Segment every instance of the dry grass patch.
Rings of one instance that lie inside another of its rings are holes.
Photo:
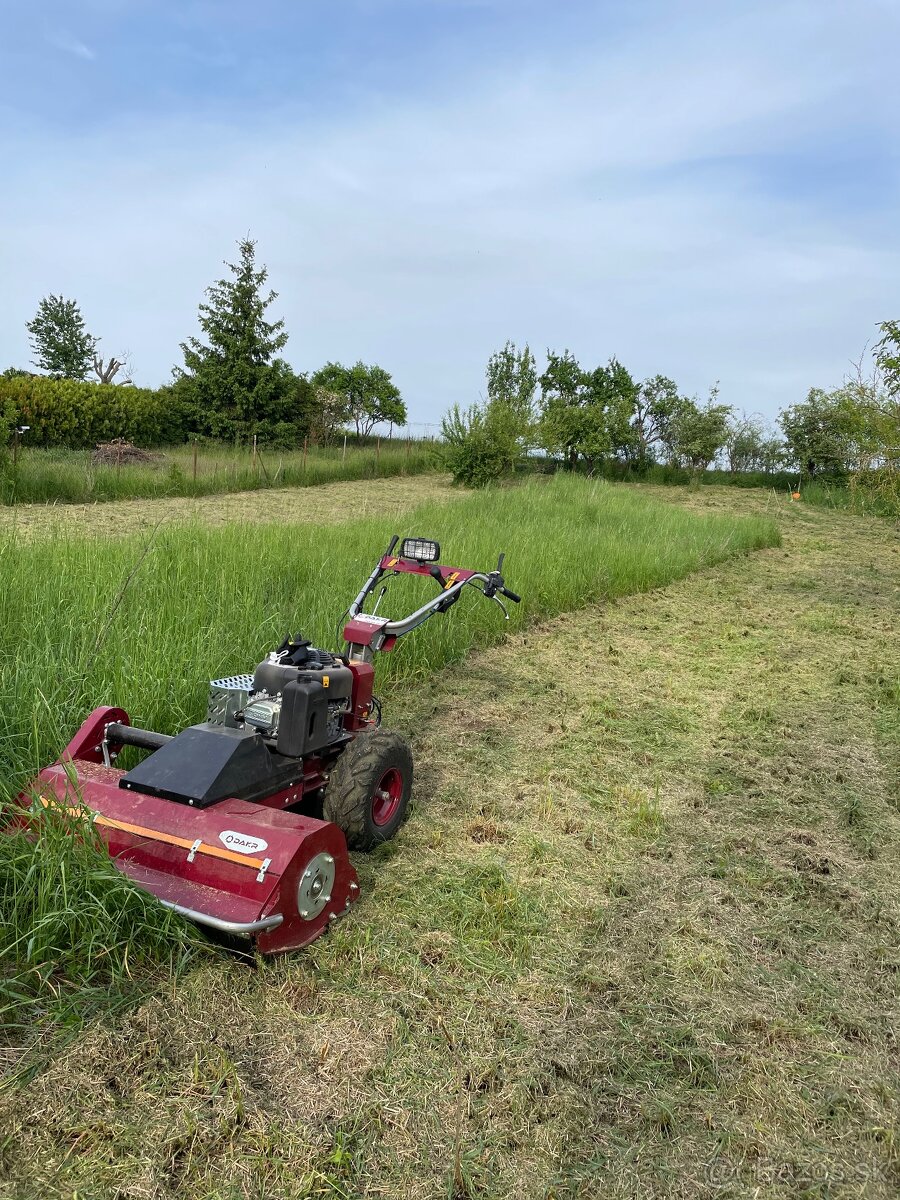
[[[161,522],[172,524],[199,521],[205,525],[220,526],[237,523],[268,524],[310,523],[328,525],[357,518],[400,515],[427,501],[445,501],[466,494],[464,489],[452,488],[448,475],[432,474],[323,484],[315,486],[226,493],[195,498],[179,496],[153,499],[114,501],[92,504],[21,504],[15,507],[0,506],[0,532],[16,530],[23,538],[45,535],[96,536],[119,536],[153,529]]]

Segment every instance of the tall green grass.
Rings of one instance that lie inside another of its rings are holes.
[[[179,968],[198,942],[193,932],[171,912],[131,884],[111,863],[93,826],[68,812],[45,809],[38,804],[32,808],[27,829],[13,827],[4,832],[0,857],[0,958],[0,1026],[9,1035],[23,1019],[33,1020],[36,999],[41,1012],[50,1008],[56,1021],[80,1017],[88,1007],[109,1008],[110,997],[126,997],[136,976],[151,967]]]
[[[472,592],[378,660],[378,691],[389,698],[398,683],[420,682],[469,651],[541,617],[658,586],[727,557],[777,543],[777,528],[768,520],[696,515],[607,483],[562,475],[513,488],[420,507],[399,530],[381,518],[321,529],[311,526],[165,527],[152,538],[74,539],[53,536],[30,543],[0,536],[0,790],[11,797],[62,748],[89,711],[101,702],[125,706],[135,723],[169,733],[203,718],[208,679],[252,668],[285,633],[301,630],[320,646],[338,648],[342,614],[395,531],[439,538],[445,563],[490,570],[505,550],[507,583],[525,598],[505,625],[498,607]],[[151,945],[163,944],[170,927],[158,908],[97,907],[92,938],[51,884],[60,843],[54,830],[32,842],[17,840],[13,863],[0,876],[0,954],[15,963],[14,986],[28,996],[58,959],[65,974],[84,958],[82,977],[120,971],[121,948],[147,937],[145,921],[159,920]],[[435,593],[432,580],[406,577],[380,605],[384,615],[401,616]],[[81,871],[82,905],[98,881],[106,889],[110,877],[84,845],[85,859],[73,858],[69,879]],[[595,670],[595,646],[571,646],[573,670]],[[46,922],[56,929],[51,939],[31,935]],[[68,937],[71,953],[60,958],[58,948]]]
[[[330,482],[418,474],[435,469],[432,443],[384,440],[379,444],[341,446],[309,448],[308,452],[261,450],[254,456],[249,449],[210,445],[198,447],[195,470],[193,446],[167,448],[152,465],[92,466],[90,451],[55,449],[21,449],[15,466],[10,458],[0,465],[0,503],[83,503],[178,496],[200,496],[275,487],[312,486]]]
[[[801,495],[803,502],[816,506],[851,512],[856,514],[893,519],[900,518],[900,473],[895,471],[870,472],[871,480],[863,475],[844,483],[810,481],[801,485]]]
[[[663,464],[651,464],[641,469],[626,463],[610,462],[597,465],[594,475],[616,482],[643,483],[670,486],[724,486],[751,489],[763,488],[786,495],[799,485],[803,501],[809,504],[864,515],[892,518],[900,517],[900,472],[894,467],[889,466],[848,475],[836,474],[810,479],[795,471],[764,472],[760,471],[733,472],[714,468],[699,472]],[[561,464],[548,459],[532,459],[529,464],[530,469],[545,471],[559,470]]]

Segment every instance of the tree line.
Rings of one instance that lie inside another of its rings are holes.
[[[513,473],[538,451],[574,469],[602,470],[614,464],[639,472],[659,464],[700,473],[719,463],[731,473],[794,471],[806,477],[842,477],[863,472],[896,471],[900,461],[900,322],[885,322],[867,375],[861,358],[854,371],[832,392],[813,387],[803,400],[781,411],[774,427],[758,416],[738,412],[720,399],[718,384],[713,384],[706,399],[682,395],[674,380],[661,374],[639,381],[615,358],[595,368],[584,368],[570,351],[547,351],[545,369],[539,374],[535,357],[527,343],[522,350],[512,341],[490,356],[486,371],[486,395],[481,402],[465,409],[455,404],[442,421],[444,452],[448,467],[458,481],[477,486]]]
[[[361,362],[348,366],[332,361],[310,374],[296,372],[281,355],[289,338],[283,319],[270,320],[268,311],[278,294],[267,288],[268,268],[256,263],[256,243],[247,237],[238,242],[238,262],[225,264],[230,273],[207,288],[198,313],[200,336],[190,336],[180,346],[183,361],[174,367],[172,382],[153,392],[184,435],[231,441],[256,440],[288,449],[309,439],[326,443],[348,425],[359,435],[369,435],[380,424],[403,425],[407,419],[406,405],[388,370]],[[55,294],[42,298],[34,318],[26,323],[36,369],[42,377],[52,380],[125,387],[134,386],[126,355],[104,358],[99,352],[100,339],[90,334],[77,302]],[[35,373],[11,367],[0,378],[0,393],[3,381],[31,377]],[[14,396],[6,397],[6,421],[19,418],[10,412]],[[173,420],[159,421],[159,429],[173,429]],[[47,408],[49,388],[42,388],[42,404]],[[60,393],[60,410],[68,408]],[[69,407],[74,391],[66,391]],[[27,394],[19,387],[15,395]]]

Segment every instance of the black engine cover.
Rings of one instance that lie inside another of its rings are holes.
[[[302,776],[302,763],[273,754],[257,732],[204,723],[187,728],[120,778],[119,787],[203,808],[228,798],[256,800],[289,786]]]

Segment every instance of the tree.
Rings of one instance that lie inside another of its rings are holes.
[[[639,464],[648,464],[654,460],[656,449],[667,439],[670,425],[680,406],[680,399],[676,383],[667,377],[658,375],[641,382],[636,389],[632,427],[631,452]]]
[[[50,376],[84,381],[91,368],[97,340],[88,333],[82,314],[76,302],[52,294],[41,300],[34,318],[26,324],[34,355],[34,365]]]
[[[729,424],[726,441],[724,447],[729,469],[732,473],[760,471],[771,473],[780,465],[784,450],[783,443],[766,425],[762,418],[742,413],[740,417],[733,418]]]
[[[113,356],[106,360],[97,354],[95,349],[92,360],[92,369],[101,384],[109,384],[114,382],[116,376],[122,368],[126,367],[127,377],[119,381],[123,384],[132,384],[132,370],[126,366],[126,358],[120,360]]]
[[[572,353],[567,348],[562,355],[547,350],[547,365],[539,380],[541,391],[541,444],[550,454],[563,454],[572,468],[577,465],[582,437],[581,411],[584,403],[585,374]]]
[[[256,268],[255,242],[247,238],[238,241],[239,263],[226,263],[232,277],[221,279],[206,290],[207,300],[199,305],[199,324],[206,341],[193,336],[181,345],[185,367],[174,370],[176,379],[183,380],[195,405],[201,430],[215,437],[248,437],[259,421],[290,422],[290,396],[297,378],[285,362],[275,357],[288,341],[283,320],[267,321],[265,312],[278,296],[274,291],[263,292],[269,274],[265,266]]]
[[[591,465],[595,458],[626,454],[633,441],[632,421],[637,388],[632,376],[619,361],[612,357],[605,366],[595,368],[585,379],[585,407],[582,436],[581,452]]]
[[[534,401],[538,380],[534,356],[527,343],[521,352],[512,341],[507,341],[503,349],[492,354],[489,358],[486,371],[487,397],[489,403],[496,401],[504,402],[520,421],[524,430],[534,422]]]
[[[630,373],[614,357],[604,366],[585,372],[567,349],[561,356],[549,351],[547,368],[540,378],[541,390],[541,444],[551,453],[563,454],[573,469],[582,457],[592,466],[596,459],[624,452],[632,440],[631,424],[636,388]]]
[[[890,320],[882,323],[879,328],[882,336],[875,348],[875,357],[877,366],[881,373],[886,387],[891,393],[900,393],[900,321]]]
[[[350,419],[349,405],[345,396],[340,393],[330,390],[320,383],[311,385],[313,389],[314,403],[311,415],[310,434],[314,442],[328,443],[333,440],[339,430],[343,428]]]
[[[726,443],[728,432],[728,419],[732,411],[730,406],[717,404],[718,386],[712,388],[708,401],[702,406],[694,399],[681,398],[669,425],[666,438],[670,462],[699,472],[707,470]]]
[[[799,469],[811,477],[825,473],[844,473],[853,469],[856,457],[856,445],[864,433],[865,417],[857,395],[855,397],[846,386],[830,393],[818,388],[811,388],[805,401],[799,402],[783,411],[779,418],[790,457]]]
[[[353,420],[358,435],[368,435],[377,424],[388,423],[402,425],[406,423],[407,411],[400,392],[387,371],[376,365],[370,366],[359,361],[351,368],[335,362],[328,362],[312,376],[311,381],[314,387],[323,389],[325,393],[342,397],[346,407],[346,419]]]

